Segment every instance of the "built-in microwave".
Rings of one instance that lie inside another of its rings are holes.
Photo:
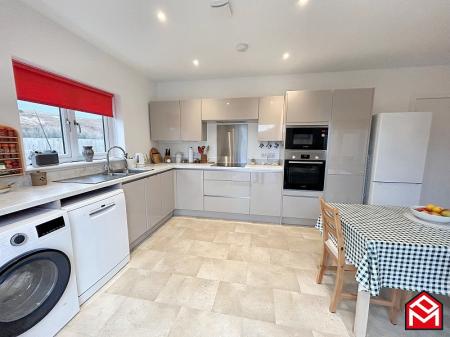
[[[328,130],[328,126],[287,126],[286,131],[286,135],[285,148],[295,150],[327,150]]]
[[[284,177],[284,189],[295,190],[323,191],[324,187],[325,170],[326,162],[326,151],[295,151],[289,150],[285,152]]]

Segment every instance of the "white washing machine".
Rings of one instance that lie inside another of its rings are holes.
[[[46,337],[53,336],[73,318],[79,310],[79,306],[75,272],[73,262],[73,255],[71,233],[68,216],[66,212],[59,210],[34,209],[15,215],[3,216],[0,221],[0,337],[10,337],[14,336],[29,337]]]

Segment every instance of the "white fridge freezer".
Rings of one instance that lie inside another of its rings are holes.
[[[368,164],[369,169],[365,197],[365,203],[372,204],[407,206],[415,205],[419,203],[429,140],[432,117],[432,112],[400,112],[396,113],[381,113],[373,115]]]

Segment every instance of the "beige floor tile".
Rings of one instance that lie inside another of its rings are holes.
[[[274,308],[273,293],[272,289],[266,288],[259,288],[237,283],[233,283],[221,282],[215,300],[213,310],[215,312],[253,319],[270,322],[274,322],[275,318],[274,313]]]
[[[217,232],[213,230],[196,229],[186,228],[180,238],[183,239],[194,240],[203,241],[207,241],[211,242],[215,239]]]
[[[271,248],[284,249],[288,250],[288,241],[286,236],[278,234],[264,235],[252,234],[252,243],[251,241],[252,246],[261,247]]]
[[[347,330],[341,318],[337,315],[329,312],[329,299],[321,296],[314,296],[276,289],[274,293],[275,310],[276,324],[301,329],[313,330],[319,332],[336,334],[342,336],[348,336]]]
[[[259,224],[243,223],[237,223],[235,229],[236,232],[247,233],[253,234],[266,235],[268,234],[270,229],[270,225]]]
[[[198,256],[209,258],[223,259],[227,259],[229,249],[229,245],[225,244],[216,243],[203,241],[194,240],[187,254]]]
[[[283,289],[295,291],[299,291],[299,286],[296,275],[295,271],[293,269],[275,265],[267,264],[263,264],[249,263],[248,268],[247,280],[247,284],[258,287],[265,287],[277,289]]]
[[[259,247],[231,245],[229,250],[228,259],[230,260],[234,260],[250,262],[263,263],[270,263],[270,248]]]
[[[165,273],[153,272],[148,270],[142,269],[129,268],[108,288],[107,292],[109,293],[142,299],[150,300],[154,300],[170,278],[170,273]]]
[[[211,259],[205,259],[198,272],[197,277],[214,280],[226,281],[228,282],[245,283],[247,276],[247,262],[229,260]]]
[[[210,311],[213,306],[219,284],[219,281],[191,277],[173,274],[165,286],[156,298],[155,302],[184,306],[196,309]]]
[[[184,254],[188,252],[194,241],[185,239],[169,237],[163,237],[161,238],[151,238],[146,241],[139,246],[139,248],[144,249],[148,249],[166,252],[169,251],[173,253]]]
[[[316,279],[317,271],[309,270],[297,270],[296,273],[300,288],[300,293],[305,294],[319,296],[325,296],[326,298],[330,298],[334,288],[334,276],[328,272],[324,276],[321,284],[316,284]]]
[[[215,236],[214,241],[212,241],[216,243],[231,244],[238,246],[250,246],[251,242],[251,234],[247,233],[233,232],[225,232],[219,231]]]
[[[298,252],[307,253],[321,254],[323,245],[322,242],[323,241],[306,239],[303,237],[292,236],[287,238],[288,246],[289,250]]]
[[[98,335],[100,331],[106,323],[122,305],[127,298],[123,296],[105,293],[104,293],[94,295],[91,299],[81,306],[80,312],[70,321],[66,327],[66,329],[72,331],[70,332],[94,337]]]
[[[196,310],[182,307],[173,327],[171,328],[169,337],[240,337],[241,325],[241,320],[240,318],[222,314]]]
[[[140,336],[151,337],[159,337],[166,336],[174,322],[179,311],[179,307],[131,298],[127,298],[122,304],[120,308],[107,322],[98,335],[104,337],[121,337],[125,336],[130,337]]]
[[[248,319],[243,319],[242,328],[242,337],[315,337],[312,332],[305,329],[298,330],[291,328],[278,325],[272,323],[254,320]]]
[[[278,249],[271,249],[270,252],[271,259],[270,260],[271,264],[294,268],[310,270],[317,270],[319,263],[319,257],[317,254],[296,252],[286,250]]]
[[[203,219],[204,226],[205,230],[222,231],[227,232],[231,232],[235,231],[236,225],[236,223],[231,221],[220,220],[214,219]]]
[[[157,251],[156,250],[142,249],[140,247],[132,253],[130,261],[128,265],[129,267],[152,270],[163,258],[166,254],[165,252]]]
[[[80,333],[74,331],[68,330],[70,329],[66,328],[62,330],[55,336],[60,337],[89,337],[89,335]]]
[[[161,272],[182,274],[183,275],[196,276],[201,266],[205,259],[200,257],[189,255],[183,255],[170,253],[166,253],[166,255],[154,266],[153,271]]]
[[[310,234],[317,235],[317,233],[320,237],[320,231],[318,231],[315,227],[311,226],[299,226],[289,225],[285,225],[286,228],[288,233],[292,235],[295,235],[302,236],[305,234]]]

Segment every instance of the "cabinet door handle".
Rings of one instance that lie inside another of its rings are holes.
[[[110,203],[112,204],[104,205],[103,205],[100,207],[91,211],[89,214],[90,217],[103,213],[112,208],[115,206],[115,203]]]
[[[324,164],[323,162],[315,161],[288,161],[289,165],[290,163],[297,164],[318,164],[322,165]]]

